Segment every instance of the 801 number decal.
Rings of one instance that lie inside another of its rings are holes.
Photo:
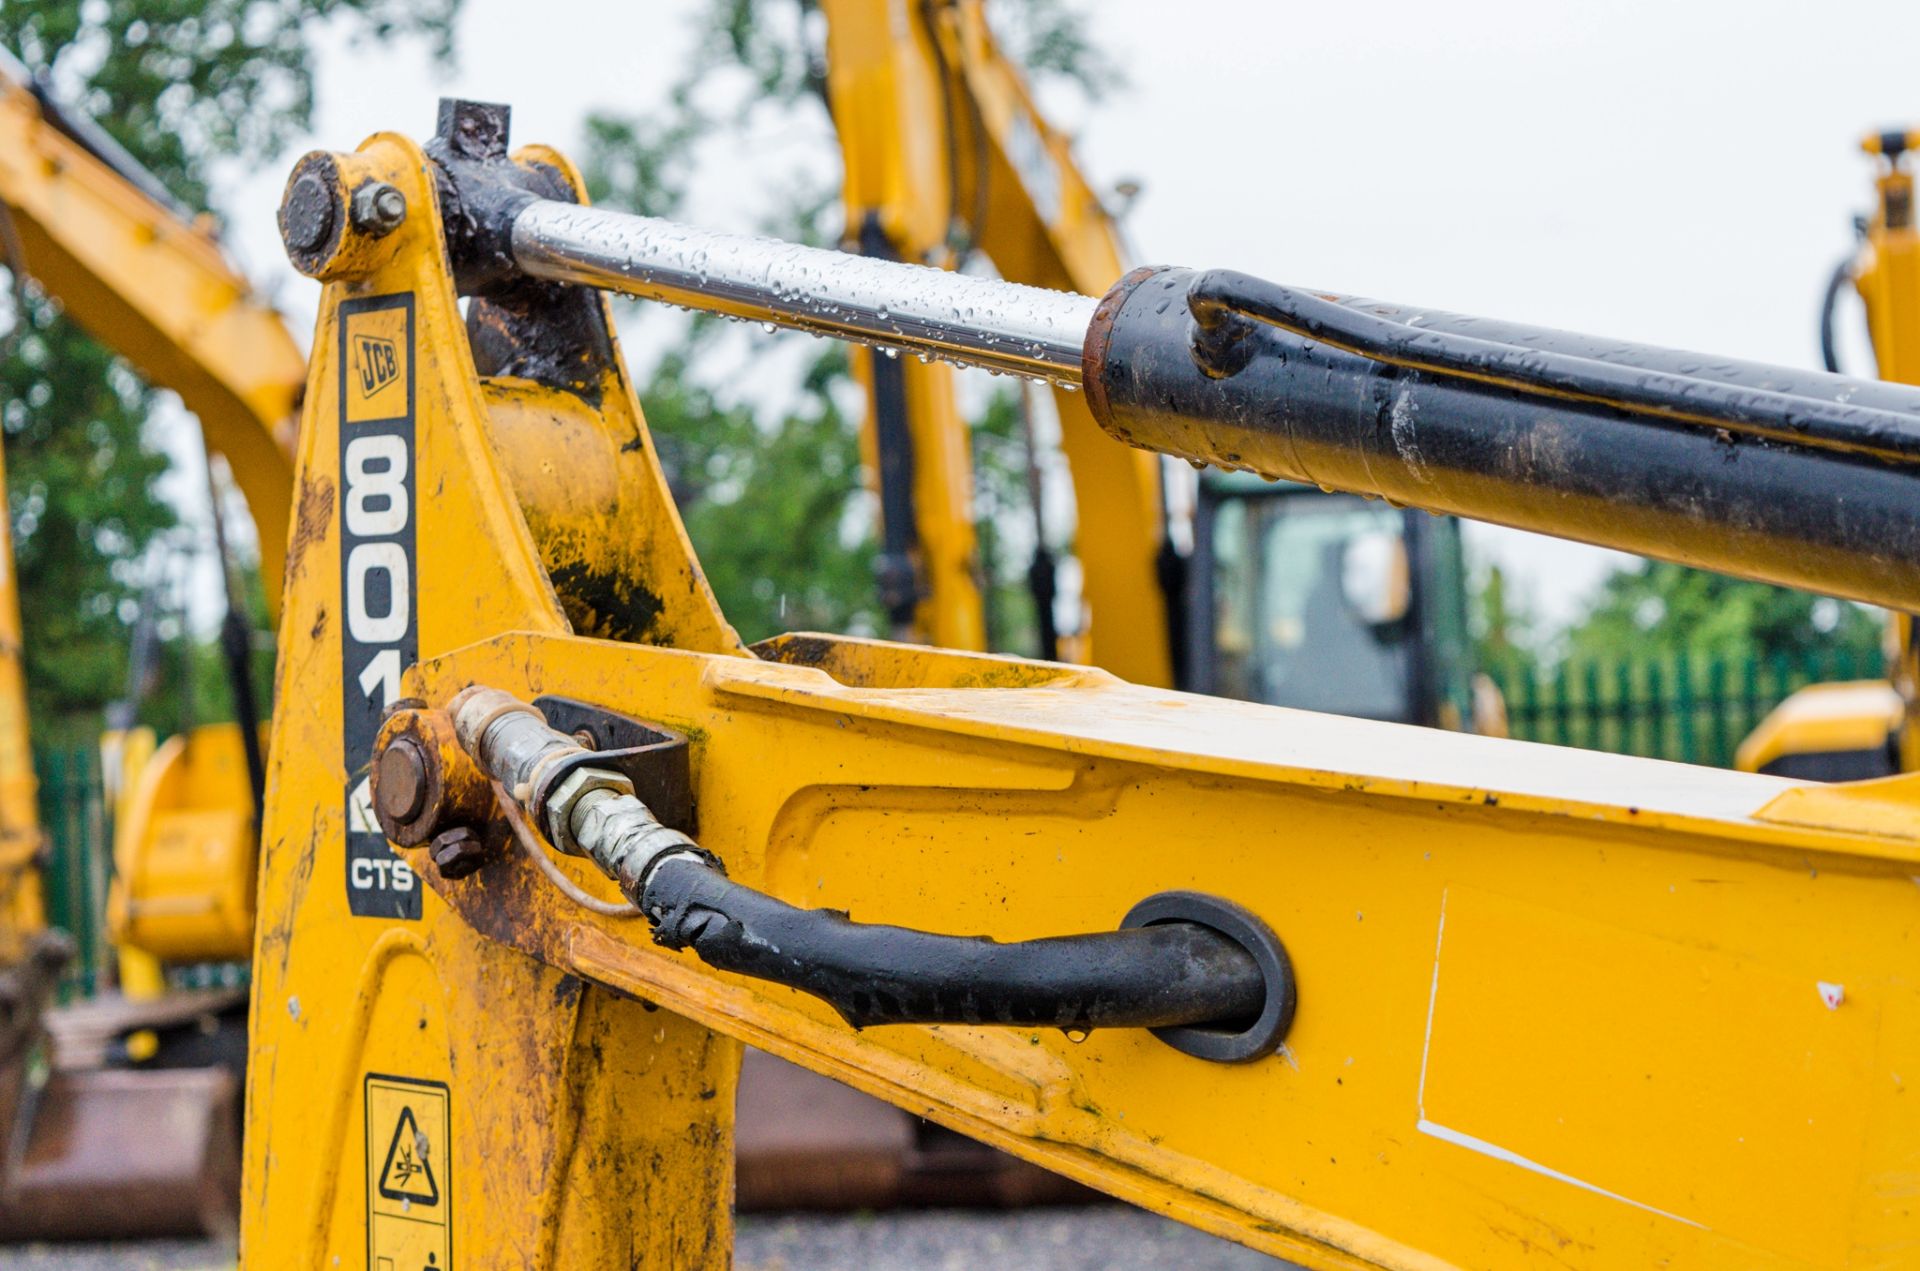
[[[393,854],[374,816],[368,774],[372,748],[384,711],[399,696],[402,671],[417,660],[413,344],[413,296],[403,294],[352,301],[342,306],[340,400],[341,569],[343,733],[347,835],[344,882],[353,915],[416,920],[420,914],[420,887],[407,863]]]

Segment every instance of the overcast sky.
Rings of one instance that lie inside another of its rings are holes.
[[[1866,128],[1920,119],[1913,50],[1920,47],[1920,3],[1753,0],[1499,0],[1300,4],[1269,0],[1106,0],[1088,5],[1094,34],[1131,82],[1091,108],[1069,98],[1046,103],[1078,136],[1078,160],[1097,186],[1132,177],[1146,187],[1129,218],[1130,237],[1145,260],[1237,268],[1291,283],[1793,365],[1816,365],[1815,309],[1827,271],[1850,244],[1849,217],[1869,200],[1869,167],[1854,145]],[[515,139],[574,147],[589,109],[647,110],[678,71],[701,0],[615,2],[467,0],[455,70],[434,71],[418,48],[354,48],[329,36],[317,66],[319,111],[310,146],[345,150],[381,128],[429,135],[437,96],[451,94],[512,103]],[[690,216],[719,229],[751,229],[783,193],[778,169],[818,138],[772,134],[707,154]],[[285,269],[272,214],[297,149],[273,170],[233,176],[224,194],[234,244],[301,327],[310,328],[318,288]],[[1474,535],[1482,554],[1506,563],[1549,617],[1566,618],[1615,556],[1490,529]],[[1870,370],[1863,340],[1853,339],[1854,367]]]

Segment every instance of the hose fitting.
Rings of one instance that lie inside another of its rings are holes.
[[[576,799],[569,813],[572,836],[590,858],[639,906],[654,869],[669,859],[688,859],[718,870],[721,864],[682,832],[663,825],[643,802],[631,794],[595,788]]]
[[[665,826],[635,794],[631,780],[622,773],[589,764],[565,765],[593,753],[569,736],[550,727],[537,708],[499,690],[474,685],[458,694],[449,705],[457,737],[478,763],[531,813],[555,848],[565,853],[590,858],[638,904],[653,867],[668,855],[681,855],[718,867],[718,862],[682,832]]]

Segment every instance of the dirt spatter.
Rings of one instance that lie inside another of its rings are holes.
[[[549,577],[570,621],[581,635],[632,642],[650,642],[664,606],[658,596],[638,580],[613,571],[597,569],[577,561],[561,563],[549,569]]]
[[[290,580],[300,574],[306,548],[326,537],[334,508],[335,494],[333,484],[323,477],[309,475],[301,481],[297,499],[294,531],[289,542],[286,560],[286,575]]]

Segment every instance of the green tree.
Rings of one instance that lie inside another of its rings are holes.
[[[1606,660],[1648,659],[1679,653],[1736,660],[1788,658],[1796,661],[1816,652],[1837,648],[1850,649],[1866,663],[1879,645],[1881,620],[1877,612],[1858,605],[1663,562],[1648,562],[1612,573],[1602,583],[1584,618],[1568,632],[1567,643],[1571,655]]]
[[[868,632],[882,627],[873,573],[873,521],[859,459],[859,417],[842,409],[850,367],[843,348],[825,343],[803,366],[793,407],[762,411],[723,405],[696,368],[725,325],[697,318],[684,322],[671,349],[645,378],[640,397],[694,544],[728,619],[750,640],[797,628]],[[712,0],[697,20],[693,53],[662,110],[645,116],[601,112],[589,118],[581,168],[593,200],[651,215],[671,216],[681,211],[703,141],[736,138],[753,121],[826,123],[824,50],[810,38],[815,0]],[[1023,580],[1027,562],[1009,557],[1003,526],[1032,517],[1015,398],[1002,389],[972,421],[981,566],[995,647],[1030,650],[1035,627]],[[1071,82],[1092,97],[1119,82],[1118,72],[1087,36],[1082,15],[1057,0],[1000,0],[994,14],[1009,55],[1037,79]],[[823,246],[838,241],[842,229],[838,185],[801,185],[763,228],[781,237]]]
[[[1490,565],[1483,579],[1470,597],[1470,633],[1474,646],[1473,668],[1498,676],[1508,676],[1535,663],[1538,657],[1537,624],[1524,602],[1510,593],[1510,582],[1499,565]]]
[[[746,640],[755,641],[789,630],[874,631],[880,626],[873,584],[873,542],[862,526],[848,524],[859,492],[860,465],[857,426],[836,404],[833,386],[847,376],[846,349],[831,344],[807,367],[795,405],[766,420],[742,406],[726,407],[692,374],[681,350],[662,358],[643,394],[646,416],[677,502],[723,612]]]
[[[1032,492],[1027,469],[1030,459],[1020,388],[997,388],[972,426],[975,508],[982,589],[989,643],[996,649],[1039,652],[1039,629],[1034,598],[1028,579],[1032,550],[1016,553],[1014,542],[1024,543],[1034,521]]]
[[[61,316],[57,301],[14,278],[14,302],[0,337],[0,428],[4,428],[30,697],[37,732],[83,737],[96,729],[100,707],[123,691],[130,623],[135,620],[143,571],[137,566],[176,519],[154,488],[168,464],[146,429],[156,396],[127,366]],[[419,36],[441,57],[450,56],[454,0],[0,0],[0,41],[48,81],[63,103],[90,115],[188,206],[207,206],[210,164],[221,157],[265,163],[310,122],[314,102],[310,41],[316,23],[340,19],[367,37]],[[181,691],[177,672],[161,695]],[[163,718],[178,702],[154,704]]]

